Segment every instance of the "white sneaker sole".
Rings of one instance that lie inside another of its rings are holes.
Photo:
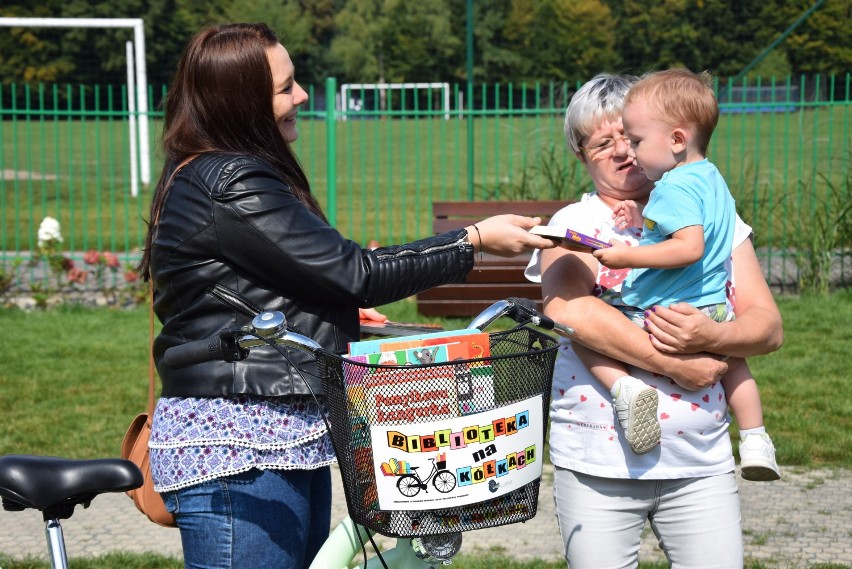
[[[658,401],[658,395],[657,390],[652,388],[640,392],[632,401],[628,411],[628,426],[626,434],[627,442],[635,454],[644,454],[658,446],[661,435],[661,429],[657,415]]]
[[[779,470],[768,463],[766,464],[753,464],[741,466],[741,475],[744,480],[755,481],[772,481],[779,480],[781,477]]]

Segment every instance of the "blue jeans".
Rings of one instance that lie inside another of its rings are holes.
[[[329,466],[314,470],[253,470],[226,478],[218,479],[163,494],[167,509],[175,514],[180,532],[186,568],[227,569],[262,567],[293,568],[307,567],[329,535],[331,511],[331,476]]]

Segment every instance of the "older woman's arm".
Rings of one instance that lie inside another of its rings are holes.
[[[697,354],[676,356],[659,351],[651,344],[647,333],[634,324],[616,309],[591,295],[595,280],[597,262],[591,254],[575,253],[559,248],[542,251],[542,285],[546,315],[576,330],[572,340],[613,358],[649,371],[669,376],[687,389],[699,389],[717,381],[727,369],[727,365],[710,356]]]
[[[781,316],[757,259],[751,239],[747,239],[733,251],[733,260],[736,282],[735,308],[736,320],[718,324],[690,305],[683,303],[673,305],[668,308],[656,307],[647,319],[652,344],[658,350],[668,353],[688,353],[707,352],[738,357],[746,357],[768,353],[778,349],[784,343]]]

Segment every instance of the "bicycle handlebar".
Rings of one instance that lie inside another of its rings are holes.
[[[257,314],[250,324],[240,329],[224,330],[216,337],[194,341],[167,349],[164,354],[164,363],[174,369],[178,369],[212,361],[221,361],[230,362],[239,361],[247,357],[251,348],[272,343],[295,348],[312,354],[322,348],[320,344],[305,336],[286,330],[286,320],[282,312],[274,311],[265,311]]]
[[[307,337],[287,330],[285,315],[276,311],[264,311],[254,317],[251,323],[237,329],[224,330],[215,337],[194,341],[167,349],[164,354],[164,363],[174,369],[214,361],[232,362],[245,359],[253,347],[273,344],[295,348],[313,355],[323,349],[318,343]],[[448,561],[460,550],[462,538],[460,531],[433,536],[422,536],[409,540],[398,541],[398,547],[378,556],[384,566],[384,558],[400,567],[422,567]],[[529,323],[546,330],[551,330],[563,336],[571,336],[575,331],[539,313],[534,302],[527,299],[511,297],[493,304],[472,320],[469,328],[484,329],[503,316],[509,317],[522,326]],[[348,558],[339,565],[346,566],[356,551],[361,538],[356,543],[354,536],[359,526],[347,518],[328,540],[312,566],[316,565],[318,559],[322,559],[322,566],[327,567],[329,559]],[[436,459],[431,458],[433,469],[437,469]],[[345,551],[346,555],[339,555],[338,550]]]
[[[539,312],[534,301],[524,298],[511,297],[505,300],[498,301],[478,315],[471,323],[469,327],[483,329],[502,316],[507,316],[519,323],[530,322],[536,326],[548,330],[552,330],[563,336],[569,337],[574,334],[574,330],[555,321]]]
[[[295,348],[311,354],[322,348],[318,343],[308,337],[286,330],[286,317],[279,311],[264,311],[254,317],[251,323],[240,329],[224,330],[216,337],[194,341],[167,349],[164,355],[164,363],[174,369],[178,369],[212,361],[221,361],[230,362],[239,361],[247,357],[251,348],[272,343]],[[469,328],[476,328],[482,330],[501,317],[506,316],[521,324],[530,323],[543,329],[550,330],[567,337],[573,336],[574,330],[556,322],[550,318],[539,313],[534,302],[528,299],[512,297],[508,299],[499,301],[487,308],[471,321]]]

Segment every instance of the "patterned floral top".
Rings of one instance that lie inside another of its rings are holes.
[[[156,491],[171,491],[256,468],[263,469],[315,469],[335,462],[335,456],[323,417],[327,411],[324,404],[320,405],[310,397],[265,398],[252,396],[242,396],[233,398],[161,398],[158,402],[149,444],[151,469]]]

